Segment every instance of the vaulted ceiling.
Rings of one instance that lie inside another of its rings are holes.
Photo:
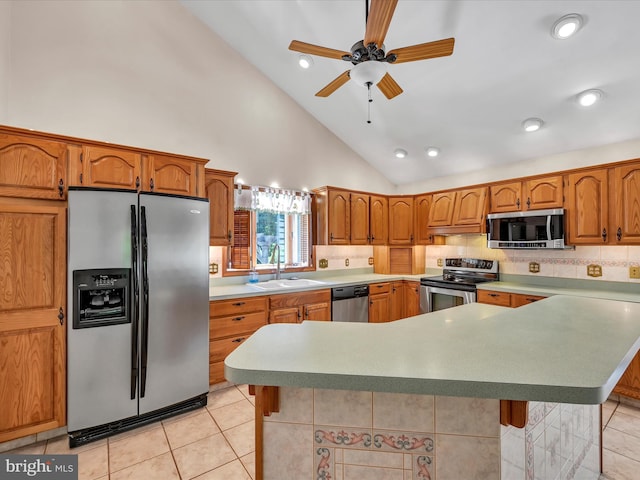
[[[305,109],[396,185],[400,185],[469,172],[542,156],[640,138],[640,1],[626,0],[559,1],[527,0],[399,0],[385,40],[386,51],[455,36],[455,48],[452,56],[387,66],[389,72],[405,92],[388,101],[378,88],[372,89],[373,102],[369,105],[366,88],[349,81],[325,99],[314,94],[353,65],[342,60],[313,56],[313,66],[305,71],[298,66],[298,53],[287,49],[292,39],[348,52],[353,44],[363,39],[365,28],[365,0],[180,0],[194,14]],[[552,24],[559,18],[570,13],[579,13],[585,23],[575,36],[562,41],[551,37]],[[594,88],[603,91],[602,101],[587,109],[576,102],[577,93]],[[544,120],[541,130],[526,134],[521,123],[531,116]],[[441,150],[438,158],[427,157],[425,148],[433,145]],[[393,155],[396,148],[407,150],[407,158],[399,159]],[[371,124],[366,122],[370,105]]]

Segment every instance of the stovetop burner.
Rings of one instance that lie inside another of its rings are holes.
[[[434,285],[442,284],[447,285],[460,285],[475,288],[475,284],[491,281],[496,281],[498,278],[498,262],[493,260],[466,258],[447,258],[445,261],[445,268],[442,276],[427,277],[420,279],[423,285],[429,284]]]

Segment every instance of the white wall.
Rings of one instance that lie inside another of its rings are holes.
[[[0,123],[7,123],[8,95],[8,87],[10,67],[10,51],[11,25],[10,21],[11,17],[11,3],[0,1]]]
[[[11,2],[11,50],[13,61],[9,81],[9,106],[7,115],[0,118],[4,124],[68,135],[197,156],[210,159],[209,167],[236,171],[249,184],[269,184],[277,181],[281,187],[297,188],[333,185],[384,193],[394,191],[394,186],[207,28],[176,1],[47,1]]]
[[[543,157],[535,158],[499,167],[481,170],[458,176],[442,177],[418,183],[409,184],[398,187],[399,193],[413,193],[426,192],[484,183],[545,173],[601,164],[626,160],[640,158],[640,139],[624,142]]]

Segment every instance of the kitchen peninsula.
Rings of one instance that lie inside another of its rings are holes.
[[[506,479],[531,478],[545,468],[544,478],[598,478],[600,467],[600,404],[604,402],[640,346],[640,304],[559,295],[516,309],[479,304],[471,304],[384,324],[304,322],[300,325],[267,325],[225,359],[225,374],[231,381],[253,385],[256,392],[256,472],[261,479],[290,478],[368,478],[431,479],[446,480],[464,478]],[[517,414],[524,416],[524,428],[517,428],[518,421]],[[520,410],[511,417],[508,408],[512,405]]]

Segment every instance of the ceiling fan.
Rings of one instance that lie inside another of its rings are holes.
[[[351,79],[369,89],[369,100],[371,103],[370,90],[371,86],[375,84],[387,98],[391,99],[402,93],[402,89],[386,70],[387,64],[402,63],[452,55],[453,51],[455,38],[451,38],[400,48],[385,53],[384,41],[398,0],[371,0],[369,13],[369,1],[365,0],[366,8],[366,27],[364,39],[357,42],[352,46],[350,52],[337,50],[293,40],[289,46],[290,50],[312,55],[316,55],[350,62],[354,65],[351,69],[344,72],[314,95],[321,97],[327,97]]]

